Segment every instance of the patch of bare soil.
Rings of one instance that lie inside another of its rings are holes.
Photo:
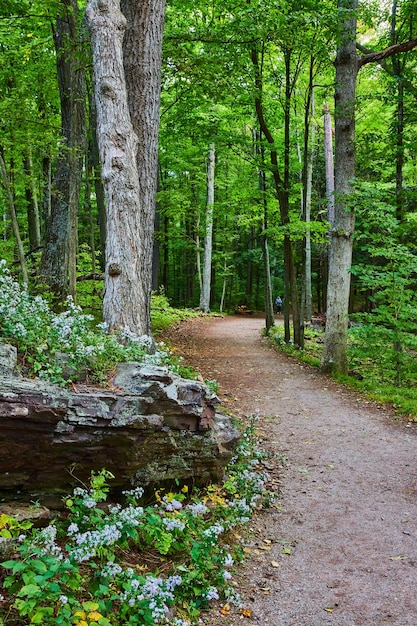
[[[261,337],[262,319],[235,316],[222,319],[197,319],[186,322],[170,333],[170,338],[179,353],[206,378],[218,380],[223,404],[235,414],[244,417],[259,411],[259,431],[264,444],[272,453],[266,465],[282,495],[277,506],[262,511],[251,523],[248,558],[234,575],[247,613],[215,607],[203,620],[211,626],[232,625],[322,626],[328,624],[339,626],[417,626],[417,493],[416,472],[417,432],[414,425],[395,420],[388,410],[377,406],[338,385],[324,375],[277,352]]]

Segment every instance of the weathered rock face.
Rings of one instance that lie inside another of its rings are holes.
[[[130,363],[120,365],[111,390],[78,387],[78,393],[52,387],[40,382],[1,375],[0,380],[0,501],[20,500],[38,500],[44,504],[56,506],[60,497],[69,493],[78,482],[74,477],[87,482],[91,471],[105,468],[113,473],[116,478],[111,483],[115,489],[125,489],[135,485],[149,486],[176,479],[202,484],[220,479],[237,443],[239,435],[230,418],[216,411],[215,405],[218,401],[205,384],[183,379],[163,368]]]

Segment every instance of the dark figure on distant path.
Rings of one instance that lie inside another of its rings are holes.
[[[280,296],[278,296],[275,301],[276,313],[280,314],[282,309],[282,300]]]

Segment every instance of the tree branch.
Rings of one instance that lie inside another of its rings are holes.
[[[406,42],[395,44],[381,51],[375,52],[371,51],[367,51],[365,55],[359,58],[358,64],[359,68],[368,63],[375,62],[380,62],[398,53],[405,52],[409,51],[417,47],[417,37]],[[357,48],[360,50],[360,44],[357,44]]]
[[[407,91],[412,94],[417,98],[417,87],[407,79],[403,77],[401,77],[402,84]],[[393,69],[384,61],[386,60],[380,60],[379,64],[389,75],[395,78],[397,75]],[[374,53],[364,46],[356,42],[356,48],[365,55],[370,55]]]

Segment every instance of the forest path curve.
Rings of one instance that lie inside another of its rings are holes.
[[[265,510],[253,520],[250,529],[252,543],[248,558],[235,575],[244,606],[252,612],[248,619],[234,611],[222,616],[217,606],[203,620],[211,626],[230,625],[321,626],[329,624],[336,626],[417,626],[417,430],[416,425],[394,420],[388,411],[343,388],[318,371],[276,352],[260,335],[264,319],[237,316],[216,319],[199,318],[188,321],[169,333],[170,339],[179,353],[205,377],[219,381],[221,400],[235,415],[248,416],[258,411],[260,432],[272,455],[266,467],[279,478],[280,510],[275,507]]]

